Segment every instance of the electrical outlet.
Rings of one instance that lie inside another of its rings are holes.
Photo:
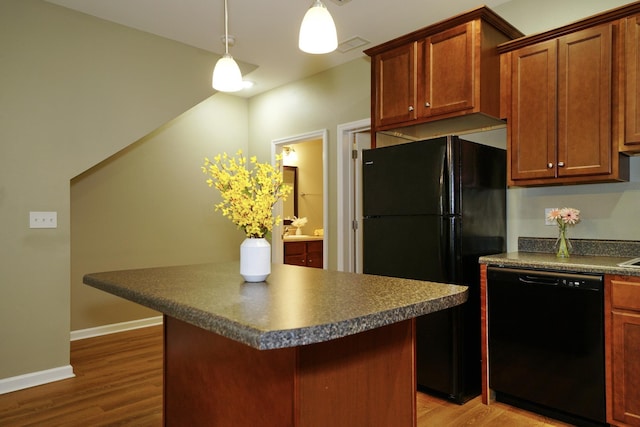
[[[545,208],[545,212],[544,216],[545,220],[545,225],[549,226],[556,225],[556,221],[547,219],[548,216],[550,212],[557,208]]]
[[[31,211],[29,216],[29,220],[30,228],[57,228],[57,212],[49,212]]]

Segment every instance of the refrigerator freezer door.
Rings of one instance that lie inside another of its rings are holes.
[[[422,215],[429,214],[440,215],[446,213],[449,196],[446,158],[447,144],[447,137],[430,140],[374,149],[363,151],[363,216],[402,215]]]

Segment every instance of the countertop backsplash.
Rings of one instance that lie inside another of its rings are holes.
[[[609,240],[579,239],[569,238],[572,246],[571,253],[575,255],[596,256],[635,257],[640,257],[640,241],[620,240]],[[555,248],[556,238],[518,237],[518,251],[523,252],[548,253],[555,253]]]

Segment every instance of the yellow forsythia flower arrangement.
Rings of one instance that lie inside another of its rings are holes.
[[[275,225],[279,224],[282,219],[278,216],[274,218],[272,208],[280,198],[286,200],[287,195],[292,191],[291,187],[283,183],[283,175],[280,169],[281,156],[276,156],[276,166],[266,163],[259,163],[254,155],[249,161],[252,166],[251,170],[247,169],[247,160],[242,154],[240,149],[233,158],[225,153],[215,156],[213,162],[206,157],[202,172],[211,176],[206,182],[210,187],[214,187],[219,190],[222,196],[222,202],[215,205],[215,211],[220,210],[224,216],[228,218],[244,231],[247,238],[263,238],[268,236]]]

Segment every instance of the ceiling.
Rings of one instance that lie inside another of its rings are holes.
[[[363,50],[415,30],[485,4],[492,8],[509,0],[402,0],[398,3],[387,0],[323,0],[336,24],[340,46],[338,50],[326,55],[314,55],[301,52],[297,46],[298,29],[303,17],[312,0],[228,0],[228,18],[229,34],[236,37],[235,45],[229,48],[231,55],[240,63],[243,70],[255,69],[244,76],[255,83],[254,87],[235,94],[244,97],[250,97],[282,85],[317,73],[363,56]],[[46,0],[52,3],[100,18],[177,41],[218,54],[225,53],[221,38],[224,34],[224,0]],[[357,37],[366,40],[368,44],[342,52],[341,46],[350,46],[349,41]]]

